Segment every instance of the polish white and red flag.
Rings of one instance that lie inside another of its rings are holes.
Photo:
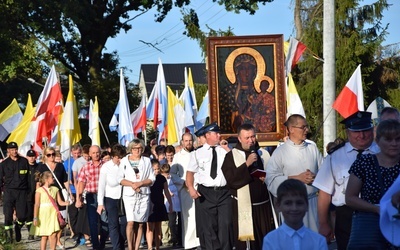
[[[32,121],[37,123],[37,131],[34,144],[35,149],[40,151],[43,147],[43,140],[46,140],[48,142],[51,140],[53,131],[55,130],[59,122],[59,116],[63,109],[62,100],[63,99],[59,80],[56,73],[55,66],[53,65],[50,72],[43,90],[38,100],[36,107],[36,111]]]
[[[146,130],[146,125],[147,121],[146,116],[146,97],[147,96],[143,95],[142,96],[141,102],[139,106],[130,116],[132,123],[132,125],[135,136],[137,136],[138,133],[143,132]]]
[[[343,118],[346,118],[358,111],[364,111],[364,104],[362,84],[361,69],[361,63],[354,72],[349,80],[334,102],[332,106]]]
[[[291,37],[289,41],[289,45],[287,50],[285,62],[285,66],[286,76],[288,75],[300,59],[303,53],[307,48],[305,45],[296,39],[292,37]]]
[[[154,127],[159,133],[158,141],[163,138],[167,138],[166,132],[167,120],[167,104],[168,106],[167,93],[166,82],[163,68],[162,63],[160,58],[157,72],[157,76],[155,84],[146,105],[146,111],[147,119],[152,119],[154,123]]]

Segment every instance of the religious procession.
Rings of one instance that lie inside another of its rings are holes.
[[[329,18],[335,18],[335,1],[325,0],[323,13],[309,1],[296,1],[296,36],[285,39],[283,34],[264,35],[265,31],[243,36],[212,30],[208,34],[192,28],[203,5],[188,9],[190,1],[174,1],[175,7],[181,8],[187,36],[198,41],[204,55],[202,63],[162,63],[164,37],[152,41],[140,40],[141,45],[157,51],[158,63],[141,64],[138,84],[132,84],[127,76],[131,72],[124,67],[118,68],[120,54],[104,52],[106,39],[133,28],[129,23],[157,6],[156,19],[160,23],[172,8],[171,1],[144,4],[131,1],[90,1],[56,2],[51,7],[39,1],[12,13],[18,18],[22,35],[33,34],[41,49],[34,57],[42,63],[14,81],[38,85],[41,89],[6,87],[0,102],[0,218],[0,249],[60,249],[129,250],[150,249],[227,250],[313,250],[400,249],[400,116],[397,98],[399,72],[391,70],[398,57],[377,52],[386,31],[381,25],[378,12],[389,8],[389,4],[380,2],[366,7],[343,8],[343,1],[337,3],[338,27],[329,27]],[[227,11],[245,11],[254,14],[258,8],[257,3],[228,1],[213,4],[205,13],[225,3]],[[13,19],[1,9],[12,11],[9,6],[0,3],[0,10],[11,28]],[[378,16],[370,29],[364,28],[372,12]],[[5,74],[0,65],[0,80],[12,78],[12,73]],[[245,23],[249,31],[255,23],[265,23],[265,16],[257,22]],[[45,58],[44,50],[53,55],[54,59]],[[358,36],[340,40],[346,34]],[[341,20],[348,16],[358,17],[350,20]],[[325,23],[312,24],[317,18]],[[28,54],[27,43],[22,51]]]

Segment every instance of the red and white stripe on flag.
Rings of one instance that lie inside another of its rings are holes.
[[[354,72],[349,80],[334,102],[332,106],[344,119],[358,111],[364,111],[364,104],[362,84],[361,69],[361,63]]]
[[[51,135],[53,130],[58,124],[59,119],[59,115],[62,111],[62,94],[60,84],[56,73],[55,66],[53,65],[50,72],[43,90],[38,100],[37,105],[36,112],[32,120],[38,122],[38,128],[36,136],[36,142],[37,146],[41,147],[43,138],[51,139]]]

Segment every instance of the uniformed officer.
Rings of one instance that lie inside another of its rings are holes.
[[[13,235],[12,231],[13,225],[13,210],[16,209],[16,213],[17,219],[15,223],[15,238],[18,243],[21,239],[21,228],[26,220],[27,212],[27,205],[26,207],[27,199],[29,168],[27,159],[18,155],[18,145],[14,142],[10,142],[7,147],[8,157],[0,165],[0,186],[4,186],[3,210],[6,239],[7,242],[12,243],[13,239]]]
[[[206,127],[203,127],[201,128],[194,133],[197,138],[197,147],[195,148],[200,148],[204,143],[205,145],[206,140],[205,139],[205,134],[203,130]]]
[[[333,234],[332,229],[329,223],[329,207],[331,202],[336,206],[335,233],[336,240],[339,250],[346,249],[350,235],[353,210],[345,204],[345,195],[349,174],[348,172],[352,164],[360,154],[375,154],[379,152],[379,148],[374,141],[373,126],[370,112],[364,112],[358,111],[342,121],[346,128],[346,133],[349,141],[339,147],[326,157],[312,185],[319,189],[318,204],[319,233],[326,237],[328,242],[333,239]]]
[[[29,180],[28,178],[29,184],[28,188],[27,201],[27,210],[26,225],[28,229],[28,232],[30,232],[30,228],[33,222],[35,196],[36,186],[35,173],[39,164],[36,161],[37,156],[35,151],[31,149],[27,151],[26,157],[28,161],[29,165]],[[34,237],[34,236],[30,234],[29,234],[28,239],[33,241]]]
[[[190,195],[195,200],[196,216],[197,234],[200,240],[201,249],[205,249],[210,250],[214,249],[231,250],[233,247],[233,232],[232,209],[232,203],[229,189],[225,178],[222,172],[221,167],[227,151],[217,144],[220,142],[220,128],[215,122],[202,128],[204,134],[207,142],[201,147],[192,152],[190,161],[187,169],[186,182]],[[198,183],[197,191],[194,186],[194,175],[196,175],[196,180]]]

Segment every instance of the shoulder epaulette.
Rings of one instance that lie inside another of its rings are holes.
[[[339,149],[345,145],[345,142],[343,142],[339,144],[330,149],[327,153],[330,155],[334,152]]]

